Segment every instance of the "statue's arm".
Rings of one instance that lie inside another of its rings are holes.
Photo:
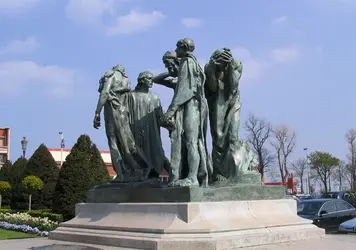
[[[241,61],[239,61],[233,60],[229,65],[229,81],[232,85],[231,88],[233,92],[237,90],[239,86],[239,82],[241,78],[243,69],[243,65]]]
[[[176,112],[180,105],[182,105],[184,101],[185,102],[190,100],[190,97],[188,100],[189,93],[187,96],[186,92],[191,90],[190,89],[189,84],[191,80],[190,78],[191,76],[189,66],[190,68],[190,60],[189,58],[181,62],[179,71],[178,76],[178,80],[175,92],[170,105],[167,110],[166,115],[168,117],[172,117]]]
[[[104,82],[100,92],[99,99],[97,105],[96,111],[95,112],[96,114],[100,114],[103,107],[108,100],[109,100],[110,96],[110,91],[112,84],[115,79],[115,76],[112,76]]]
[[[218,87],[218,82],[216,78],[215,72],[211,64],[213,62],[209,62],[209,63],[205,65],[204,70],[204,71],[206,75],[206,84],[205,84],[208,89],[212,92],[216,92]]]
[[[162,73],[154,77],[153,80],[154,83],[162,85],[167,87],[170,88],[174,89],[176,85],[172,80],[173,79],[167,79],[165,78],[169,77],[169,73],[167,72],[163,72],[165,73]]]
[[[156,116],[157,120],[159,123],[160,126],[161,124],[162,118],[164,115],[163,109],[161,104],[160,100],[158,100],[158,104],[156,110]]]

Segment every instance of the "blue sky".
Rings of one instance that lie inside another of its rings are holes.
[[[91,127],[97,100],[98,80],[105,71],[118,63],[125,66],[133,87],[139,72],[149,70],[157,73],[164,69],[161,59],[164,52],[175,47],[176,40],[189,36],[196,41],[196,57],[204,64],[215,49],[223,47],[231,48],[235,57],[244,63],[244,72],[240,83],[242,104],[242,124],[250,112],[269,121],[274,125],[284,124],[297,133],[297,145],[291,159],[304,156],[303,148],[308,147],[310,151],[323,150],[343,159],[348,151],[344,136],[348,128],[356,127],[355,69],[356,47],[356,34],[353,30],[356,22],[356,1],[346,0],[304,0],[292,1],[270,0],[221,0],[216,5],[214,1],[114,0],[0,0],[0,88],[2,107],[0,125],[12,128],[11,157],[14,161],[21,153],[21,140],[23,135],[29,139],[28,154],[32,153],[42,142],[49,147],[60,147],[59,131],[64,131],[66,147],[71,147],[82,132],[88,134],[100,149],[108,149],[103,126],[99,131]],[[156,85],[152,90],[160,95],[164,108],[168,107],[173,91]],[[166,131],[162,137],[166,154],[170,152],[169,140]],[[240,134],[243,138],[245,134],[241,128]]]

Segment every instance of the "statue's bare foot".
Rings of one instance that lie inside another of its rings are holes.
[[[174,182],[169,183],[171,187],[177,187],[194,186],[199,186],[199,183],[197,179],[191,180],[193,179],[187,178],[185,179],[178,180]]]
[[[177,185],[175,183],[180,179],[176,180],[178,179],[174,179],[172,180],[168,183],[168,187],[174,187]]]
[[[217,174],[216,177],[216,181],[219,182],[227,181],[227,178],[220,174]]]

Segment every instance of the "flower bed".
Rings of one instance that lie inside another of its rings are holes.
[[[18,213],[14,214],[8,213],[0,213],[0,221],[2,222],[6,222],[10,224],[17,225],[24,225],[28,226],[32,228],[36,228],[41,231],[51,231],[55,229],[58,225],[58,222],[56,222],[49,220],[46,216],[46,218],[33,217],[26,213]]]
[[[20,213],[26,213],[33,217],[47,218],[52,221],[58,222],[59,223],[63,222],[63,216],[60,214],[50,213],[52,212],[48,209],[40,210],[22,211],[18,211],[12,210],[8,208],[2,208],[1,210],[0,208],[0,213],[9,213],[14,214],[19,212]]]
[[[47,231],[40,231],[37,227],[33,228],[27,225],[18,225],[12,224],[5,222],[0,222],[0,228],[4,228],[4,229],[16,231],[28,233],[35,234],[42,236],[48,236],[49,234],[49,232]]]

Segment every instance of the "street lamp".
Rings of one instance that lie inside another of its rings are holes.
[[[26,138],[27,137],[23,137],[22,141],[21,139],[22,150],[23,154],[22,157],[25,158],[26,152],[28,141]]]
[[[63,151],[65,147],[64,138],[64,134],[63,132],[59,132],[59,134],[61,137],[61,145],[60,143],[61,147],[61,155],[60,164],[62,168],[63,162]]]
[[[306,148],[302,149],[306,152],[306,165],[307,169],[306,167],[307,171],[307,190],[309,195],[310,193],[310,174],[308,160],[308,148]]]

